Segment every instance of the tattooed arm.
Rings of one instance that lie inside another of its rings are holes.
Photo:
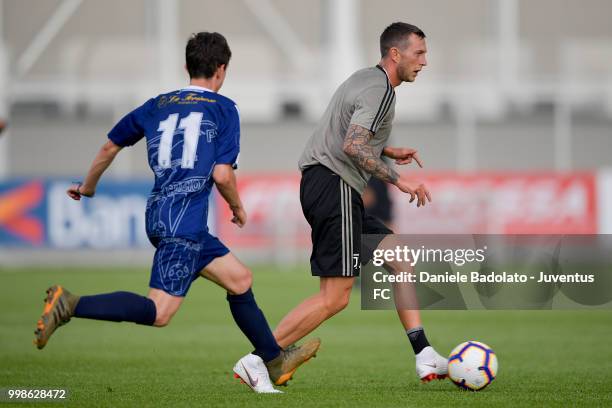
[[[369,173],[373,176],[384,181],[392,184],[396,183],[399,177],[398,173],[393,170],[388,164],[383,161],[381,157],[376,155],[373,148],[369,143],[374,135],[371,131],[358,125],[351,124],[348,129],[346,136],[344,140],[343,150],[353,161],[357,166]]]
[[[410,202],[417,198],[417,207],[424,206],[427,201],[431,201],[430,193],[422,183],[407,180],[402,177],[378,156],[375,154],[374,149],[370,144],[374,134],[367,129],[357,125],[351,124],[344,139],[343,150],[353,161],[357,166],[377,178],[394,185],[404,192],[410,194],[411,198]]]

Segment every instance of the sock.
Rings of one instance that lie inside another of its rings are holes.
[[[112,293],[81,297],[75,309],[74,317],[119,322],[124,321],[133,322],[138,324],[151,326],[155,322],[156,316],[156,308],[155,304],[151,299],[129,292],[114,292]]]
[[[255,349],[254,354],[259,356],[266,362],[272,360],[278,356],[281,350],[280,346],[276,342],[263,313],[258,307],[251,289],[241,295],[231,295],[228,293],[227,298],[233,318],[238,326],[251,343]]]
[[[406,333],[409,339],[415,354],[415,355],[419,353],[426,347],[430,346],[425,334],[422,325],[414,328],[407,330]]]

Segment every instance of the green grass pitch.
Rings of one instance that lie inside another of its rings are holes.
[[[422,407],[457,406],[482,407],[529,406],[612,406],[612,311],[528,311],[516,312],[484,311],[431,311],[422,313],[428,337],[438,351],[445,354],[462,341],[473,339],[485,342],[495,350],[499,359],[498,377],[485,391],[474,393],[461,391],[448,380],[421,385],[415,375],[413,353],[393,311],[360,311],[359,293],[354,293],[350,307],[313,333],[324,340],[318,357],[300,368],[283,395],[256,395],[232,377],[231,369],[235,361],[250,350],[249,344],[234,325],[222,290],[202,279],[195,282],[182,308],[168,327],[161,329],[143,327],[128,323],[110,323],[75,319],[56,333],[44,350],[39,351],[32,344],[34,325],[41,312],[45,287],[57,281],[79,295],[121,290],[147,293],[148,269],[102,268],[94,269],[50,268],[4,269],[0,270],[0,387],[67,388],[71,394],[66,406],[94,406],[133,407],[137,406],[320,407]],[[316,290],[318,282],[304,269],[285,271],[258,266],[255,270],[255,295],[273,327],[287,311]],[[30,405],[58,407],[57,403],[36,402]],[[11,404],[0,402],[0,408]]]

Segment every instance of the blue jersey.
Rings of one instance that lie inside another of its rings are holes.
[[[183,238],[199,242],[207,236],[208,199],[213,185],[212,172],[216,164],[229,164],[236,167],[239,150],[240,127],[237,107],[230,99],[201,87],[192,86],[153,98],[121,119],[108,134],[110,140],[118,146],[131,146],[146,136],[149,165],[155,175],[155,183],[147,203],[146,218],[147,234],[154,244],[164,238]]]

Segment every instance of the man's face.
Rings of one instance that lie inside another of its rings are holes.
[[[427,49],[425,39],[420,37],[415,34],[410,34],[404,47],[392,48],[393,58],[397,63],[397,73],[400,80],[404,82],[411,82],[415,81],[417,74],[427,63],[426,57]]]

